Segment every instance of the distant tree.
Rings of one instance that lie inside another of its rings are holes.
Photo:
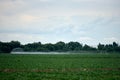
[[[23,46],[24,51],[41,51],[42,50],[42,46],[41,42],[33,42],[35,43],[30,43]]]
[[[98,46],[98,50],[103,51],[105,50],[105,45],[104,44],[100,44],[99,42]]]
[[[118,44],[115,42],[113,42],[113,48],[114,52],[120,52],[120,48]]]
[[[64,42],[60,41],[55,44],[54,45],[56,51],[65,51],[65,46],[66,44]]]
[[[97,49],[86,44],[83,46],[83,50],[88,51],[96,51]]]
[[[113,42],[113,47],[118,47],[118,44],[115,42]]]
[[[49,43],[45,44],[44,43],[44,47],[45,51],[54,51],[55,49],[53,44]]]
[[[10,53],[14,47],[15,48],[16,48],[21,46],[20,42],[16,41],[12,41],[10,42],[0,42],[0,52],[3,53]]]
[[[83,47],[83,50],[90,50],[90,45],[89,47],[86,43]]]
[[[87,51],[97,51],[98,48],[98,51],[102,51],[113,52],[120,52],[120,45],[118,43],[114,42],[111,44],[106,44],[106,45],[99,43],[97,47],[97,49],[86,44],[84,46],[78,42],[73,42],[73,41],[66,43],[65,43],[61,41],[60,41],[55,44],[48,43],[46,44],[41,44],[41,42],[27,43],[29,44],[21,45],[22,44],[18,41],[13,41],[9,42],[0,42],[0,53],[10,53],[13,49],[17,49],[22,48],[24,52],[25,51],[78,51],[82,50]]]
[[[2,52],[5,53],[10,53],[12,49],[9,44],[10,43],[3,43],[1,49]]]
[[[82,44],[81,44],[78,42],[70,42],[66,44],[66,45],[67,50],[74,51],[83,49],[82,48]]]
[[[108,52],[113,52],[113,45],[112,44],[108,44],[106,45],[105,46],[105,50]]]
[[[23,49],[25,50],[23,51],[33,51],[32,43],[31,45],[30,43],[25,45],[24,45]]]
[[[10,41],[12,42],[8,43],[10,45],[11,49],[19,47],[21,47],[21,45],[19,41]]]

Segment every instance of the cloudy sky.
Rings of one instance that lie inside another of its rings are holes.
[[[77,41],[84,44],[95,45],[97,45],[100,41],[100,43],[104,43],[106,44],[111,43],[114,41],[120,43],[120,0],[0,0],[0,41],[4,41],[4,42],[13,40],[17,40],[21,42],[23,44],[34,42],[51,43],[55,43],[59,41],[69,42],[70,41]]]

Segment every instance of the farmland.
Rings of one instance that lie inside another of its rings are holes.
[[[74,54],[0,54],[0,80],[120,80],[120,54],[93,54],[76,54],[72,53]]]

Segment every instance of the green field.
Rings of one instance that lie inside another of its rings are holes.
[[[120,54],[0,54],[0,80],[120,80]]]

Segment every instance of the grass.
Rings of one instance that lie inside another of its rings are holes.
[[[0,54],[0,80],[120,80],[120,54],[18,54],[20,55],[14,54]]]

